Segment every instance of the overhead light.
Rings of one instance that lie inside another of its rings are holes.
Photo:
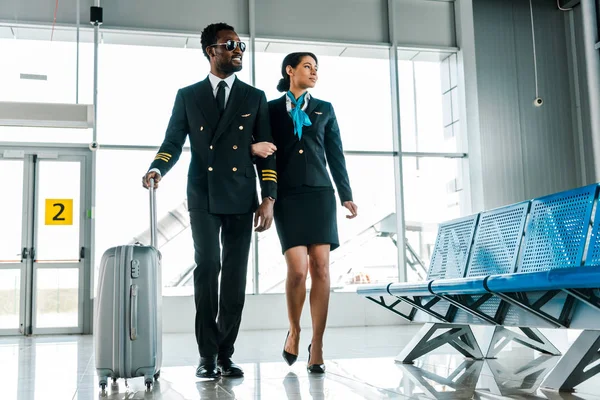
[[[81,129],[85,129],[93,127],[94,121],[94,110],[92,105],[84,104],[37,103],[27,102],[0,102],[0,126],[37,127],[70,128]]]

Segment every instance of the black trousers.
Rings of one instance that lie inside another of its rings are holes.
[[[247,268],[252,232],[253,213],[237,215],[221,215],[211,214],[204,210],[190,210],[190,219],[195,251],[194,290],[196,310],[195,331],[199,352],[202,357],[208,357],[216,355],[220,358],[230,358],[234,351],[234,344],[238,334],[245,298]],[[219,233],[222,244],[222,264],[219,240]],[[219,274],[222,268],[219,297]]]

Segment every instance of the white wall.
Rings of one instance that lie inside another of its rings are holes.
[[[367,299],[354,293],[335,293],[331,293],[327,327],[351,327],[395,325],[408,323],[400,317]],[[247,295],[240,330],[279,329],[284,329],[288,327],[285,294],[263,294],[261,295]],[[195,308],[193,296],[179,296],[175,297],[165,296],[163,300],[163,332],[168,333],[194,333]],[[311,329],[309,297],[308,292],[301,319],[301,329]]]

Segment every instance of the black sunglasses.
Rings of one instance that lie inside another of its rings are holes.
[[[208,47],[224,45],[228,51],[233,51],[239,46],[240,49],[243,53],[246,49],[246,43],[242,42],[237,42],[233,40],[229,40],[225,43],[219,43],[211,45]]]

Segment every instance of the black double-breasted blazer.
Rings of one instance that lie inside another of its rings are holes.
[[[278,189],[283,190],[304,185],[310,186],[333,187],[327,168],[328,164],[337,189],[340,202],[353,201],[352,192],[348,175],[339,128],[333,107],[330,103],[311,97],[305,110],[311,121],[312,125],[303,127],[301,140],[294,133],[293,122],[286,108],[286,95],[269,102],[269,112],[274,142],[277,147],[276,160],[278,175]]]
[[[269,197],[276,198],[278,180],[274,155],[265,159],[252,157],[250,147],[253,142],[272,141],[268,104],[264,92],[249,85],[236,78],[232,86],[224,113],[220,117],[210,80],[205,80],[178,90],[165,138],[149,169],[157,168],[163,176],[170,170],[180,157],[185,140],[189,136],[191,151],[191,160],[188,172],[187,197],[189,210],[202,209],[215,214],[241,214],[255,211],[258,206],[256,178],[258,169],[262,198]]]

